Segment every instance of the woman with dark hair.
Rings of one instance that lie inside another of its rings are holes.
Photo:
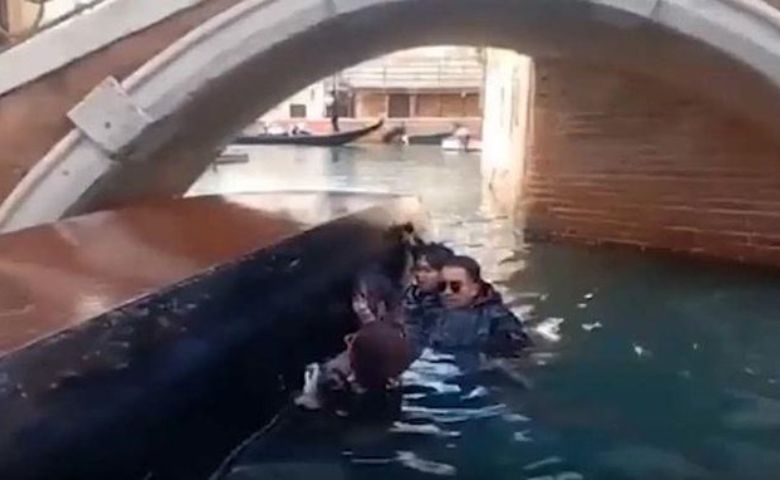
[[[391,280],[385,275],[376,271],[367,271],[358,276],[353,292],[352,305],[360,326],[376,321],[400,323],[400,296],[397,288]]]
[[[352,305],[359,324],[358,330],[345,338],[346,350],[323,364],[312,364],[307,368],[303,393],[296,399],[296,404],[309,409],[327,408],[338,412],[348,410],[357,396],[382,394],[396,387],[400,376],[412,362],[411,347],[403,327],[398,290],[390,279],[378,272],[370,271],[359,276],[353,292]]]

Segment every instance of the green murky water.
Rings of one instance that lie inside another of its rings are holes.
[[[403,416],[392,429],[362,429],[289,419],[243,448],[226,479],[294,478],[464,478],[572,480],[583,478],[614,479],[780,479],[780,276],[732,267],[704,265],[675,258],[561,245],[525,244],[515,233],[509,219],[492,209],[492,200],[480,190],[479,157],[443,154],[436,148],[353,147],[332,149],[250,148],[250,163],[224,166],[203,176],[192,193],[230,192],[295,188],[348,189],[419,194],[431,215],[432,235],[483,262],[487,278],[496,283],[513,308],[525,316],[538,344],[528,358],[503,367],[506,373],[461,374],[448,359],[434,356],[417,363],[409,374]]]

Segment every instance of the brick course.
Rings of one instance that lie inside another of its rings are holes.
[[[780,265],[780,142],[759,128],[695,97],[642,77],[558,61],[536,61],[533,118],[533,133],[524,180],[523,212],[529,237],[573,240],[590,243],[611,243],[736,259],[744,262]]]

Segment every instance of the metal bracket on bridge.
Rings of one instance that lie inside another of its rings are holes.
[[[78,129],[107,152],[113,158],[122,157],[130,148],[135,139],[152,124],[152,118],[143,110],[137,106],[115,78],[109,77],[94,89],[78,104],[68,112],[68,116]]]

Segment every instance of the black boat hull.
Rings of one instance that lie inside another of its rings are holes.
[[[356,130],[323,135],[269,135],[243,136],[236,139],[233,143],[237,145],[290,145],[313,146],[338,146],[348,144],[368,135],[381,128],[384,122],[380,121],[368,127]]]
[[[408,144],[413,145],[440,145],[444,139],[452,135],[452,132],[443,132],[441,133],[423,135],[412,135],[407,137]],[[396,128],[386,133],[382,139],[383,143],[401,143],[404,132],[404,129],[400,127],[396,127]]]
[[[441,133],[426,135],[418,135],[409,137],[409,144],[414,145],[440,145],[443,140],[453,134],[450,132],[444,132],[446,133]]]
[[[405,256],[401,232],[396,228],[406,215],[392,202],[338,218],[325,220],[317,226],[253,252],[211,268],[191,278],[104,313],[66,331],[0,358],[0,479],[78,479],[205,478],[235,444],[269,419],[300,380],[304,364],[333,353],[343,346],[343,335],[352,328],[350,293],[355,272],[376,261],[398,276]]]

